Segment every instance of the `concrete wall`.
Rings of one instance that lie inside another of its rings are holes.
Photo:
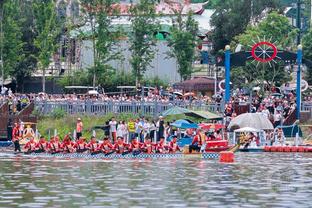
[[[180,82],[180,76],[177,71],[177,66],[175,58],[167,58],[167,54],[166,54],[169,50],[168,46],[166,41],[158,41],[155,50],[157,49],[155,56],[148,70],[145,74],[146,77],[153,77],[158,76],[158,77],[171,83]],[[125,60],[119,60],[111,61],[111,65],[118,70],[123,70],[127,72],[131,72],[131,66],[129,61],[131,57],[131,51],[128,50],[130,44],[126,41],[121,41],[119,44],[118,50],[120,50]],[[84,40],[81,47],[80,60],[80,64],[82,69],[84,69],[93,66],[93,58],[92,41],[88,40]]]

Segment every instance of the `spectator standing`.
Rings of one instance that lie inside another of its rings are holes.
[[[127,125],[128,130],[129,134],[129,138],[130,140],[134,138],[135,137],[137,136],[135,136],[136,130],[136,124],[133,119],[130,119]]]
[[[164,133],[165,129],[164,124],[164,120],[162,116],[160,116],[158,121],[156,125],[157,129],[157,141],[160,141],[160,138],[164,137]]]
[[[116,142],[117,134],[117,120],[116,122],[115,117],[112,117],[111,121],[109,122],[110,130],[111,138],[114,144]]]
[[[76,130],[76,137],[77,141],[81,136],[82,138],[83,124],[81,118],[79,118],[77,119]]]

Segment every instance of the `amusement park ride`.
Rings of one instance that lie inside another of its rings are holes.
[[[230,98],[230,73],[231,67],[245,66],[247,61],[257,62],[257,66],[261,63],[266,63],[270,66],[278,61],[282,61],[286,63],[294,64],[297,66],[296,77],[296,102],[297,106],[296,113],[296,117],[299,121],[300,117],[301,96],[302,88],[302,83],[307,84],[301,77],[302,63],[312,68],[312,61],[303,58],[302,47],[303,46],[299,45],[296,53],[289,51],[283,50],[279,50],[275,44],[268,41],[260,41],[258,42],[254,42],[254,45],[250,46],[251,50],[247,51],[242,51],[231,54],[230,46],[226,46],[224,56],[217,59],[217,66],[225,66],[225,103],[229,102]]]

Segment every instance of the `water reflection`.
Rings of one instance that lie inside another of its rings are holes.
[[[252,154],[237,154],[236,163],[232,164],[221,164],[215,160],[185,160],[181,159],[163,160],[103,160],[99,161],[73,160],[40,160],[4,157],[0,158],[1,167],[0,172],[0,207],[311,207],[312,185],[312,156],[308,154],[272,154],[268,153]]]

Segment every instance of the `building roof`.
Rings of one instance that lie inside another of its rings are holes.
[[[199,77],[200,78],[196,78],[184,81],[179,83],[176,83],[172,86],[176,89],[179,89],[187,91],[194,91],[192,90],[199,91],[209,91],[214,90],[215,84],[215,80],[211,78]]]

